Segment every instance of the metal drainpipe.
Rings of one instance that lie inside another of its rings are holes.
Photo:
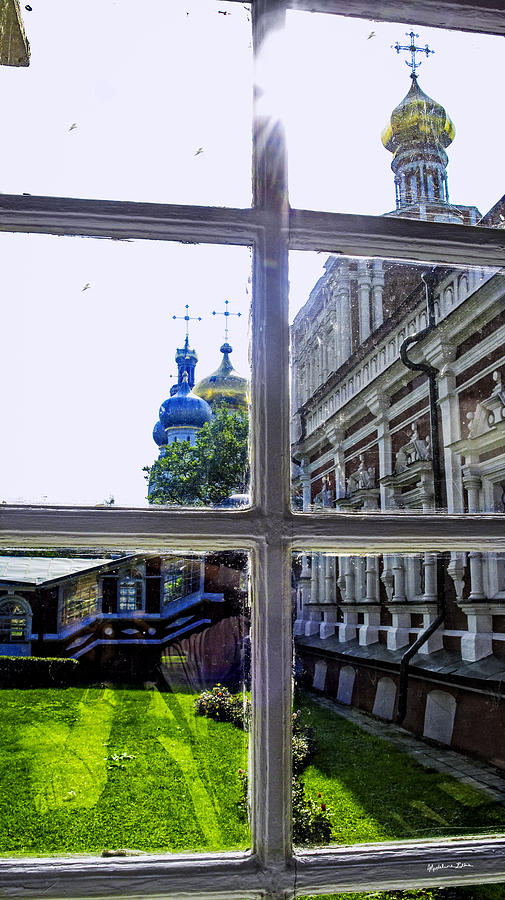
[[[437,369],[425,362],[415,363],[408,358],[407,351],[410,346],[419,342],[436,328],[433,285],[435,280],[434,268],[420,276],[425,284],[428,321],[428,327],[406,338],[400,348],[400,357],[405,366],[412,370],[427,373],[429,387],[430,425],[435,510],[440,511],[443,505],[438,416],[438,400]],[[439,552],[437,558],[437,616],[425,630],[421,632],[415,642],[407,648],[400,661],[398,708],[396,722],[401,725],[407,712],[408,681],[408,668],[410,660],[435,631],[444,623],[446,610],[444,584],[444,559]]]

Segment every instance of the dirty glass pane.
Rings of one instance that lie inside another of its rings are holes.
[[[460,267],[300,252],[290,253],[292,457],[293,461],[293,508],[300,510],[427,512],[505,512],[505,352],[505,282],[503,272],[497,268]]]
[[[289,77],[284,109],[289,143],[290,200],[293,207],[352,213],[398,216],[446,222],[502,226],[505,212],[502,197],[500,145],[504,136],[504,122],[497,122],[495,85],[500,83],[501,38],[429,28],[405,23],[394,24],[290,10],[287,15],[284,51]],[[410,65],[414,55],[416,79],[412,79]]]
[[[0,449],[0,502],[17,503],[143,506],[153,502],[193,505],[243,504],[248,503],[248,410],[249,390],[248,327],[250,252],[246,247],[177,244],[164,242],[99,240],[34,234],[0,234],[4,294],[11,299],[2,306],[3,360],[4,374],[9,373],[2,399],[2,428],[7,437]],[[211,453],[204,453],[204,442],[210,443]],[[156,464],[153,473],[143,470]]]
[[[295,699],[293,757],[295,777],[293,787],[295,844],[302,846],[502,833],[505,829],[505,756],[502,736],[505,719],[503,688],[505,673],[505,555],[473,552],[438,554],[428,551],[414,555],[397,554],[354,556],[310,552],[293,556],[295,660]]]
[[[89,852],[106,856],[153,852],[208,851],[246,849],[250,840],[247,819],[247,776],[250,672],[248,584],[248,557],[242,552],[154,554],[103,551],[99,557],[83,549],[72,553],[65,549],[3,552],[0,558],[0,855],[41,855]],[[122,604],[124,584],[136,583],[136,608]],[[188,570],[194,575],[190,583],[183,577]],[[174,587],[167,597],[167,583]]]
[[[29,65],[0,65],[4,133],[9,135],[2,157],[2,192],[209,205],[250,206],[251,193],[251,33],[249,4],[203,0],[172,3],[156,0],[141,8],[132,0],[89,0],[72,3],[72,15],[66,0],[48,0],[21,5],[20,14],[30,47]]]

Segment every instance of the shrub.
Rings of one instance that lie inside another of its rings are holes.
[[[317,801],[307,796],[303,785],[295,775],[292,781],[293,834],[293,842],[298,845],[311,844],[325,844],[330,840],[332,828],[328,810],[320,794]]]
[[[292,714],[292,754],[293,774],[298,774],[306,767],[316,752],[317,747],[314,738],[312,729],[302,725],[300,717],[301,715],[300,710]]]
[[[79,667],[79,661],[72,659],[33,657],[0,656],[0,687],[7,688],[20,688],[61,687],[75,684]]]
[[[298,845],[317,844],[328,843],[331,837],[332,827],[328,809],[319,793],[317,801],[307,796],[303,785],[295,775],[292,780],[293,842]],[[243,769],[239,769],[238,774],[240,782],[241,794],[238,806],[241,818],[246,821],[248,808],[248,775]]]
[[[196,714],[205,716],[220,721],[230,722],[235,725],[242,728],[247,728],[250,714],[250,704],[247,700],[244,706],[243,695],[232,695],[227,688],[218,683],[212,690],[203,692],[194,701],[194,706]]]

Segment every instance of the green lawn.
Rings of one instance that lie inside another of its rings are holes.
[[[307,696],[302,707],[304,721],[313,728],[318,748],[317,755],[301,777],[309,794],[316,796],[319,791],[331,814],[335,841],[339,843],[354,843],[384,840],[500,832],[505,831],[505,805],[493,801],[491,797],[435,770],[425,768],[387,742],[373,737]]]
[[[0,854],[38,854],[90,852],[121,848],[151,852],[242,849],[249,845],[248,828],[239,817],[240,788],[236,769],[247,766],[246,734],[236,727],[193,715],[193,694],[107,687],[0,691]],[[503,831],[505,827],[505,807],[455,780],[421,766],[383,740],[372,737],[307,696],[303,706],[304,720],[313,727],[319,750],[302,777],[309,795],[326,803],[333,822],[334,842],[344,843]]]
[[[72,689],[0,690],[0,854],[47,854],[125,848],[151,852],[204,850],[243,849],[249,845],[248,827],[240,821],[237,806],[240,794],[237,769],[247,765],[246,734],[233,726],[193,715],[193,694],[161,693],[156,690],[106,688]]]

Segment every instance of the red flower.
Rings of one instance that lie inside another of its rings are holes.
[[[325,803],[321,803],[321,809],[323,812],[326,811],[326,805]]]

